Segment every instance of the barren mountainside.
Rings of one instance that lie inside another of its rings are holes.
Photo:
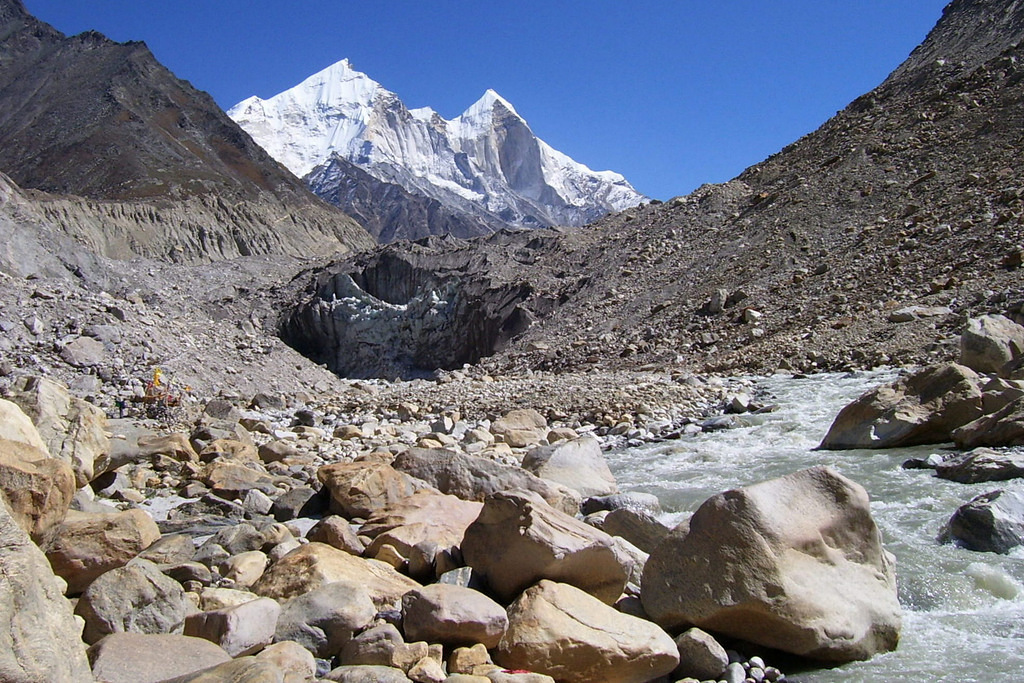
[[[348,217],[314,197],[300,181],[273,160],[218,108],[213,99],[165,69],[143,43],[116,43],[93,31],[69,38],[28,14],[20,0],[0,0],[0,169],[22,188],[121,204],[114,208],[98,208],[97,204],[82,204],[77,216],[64,225],[73,236],[82,221],[101,222],[118,213],[160,214],[161,218],[141,219],[141,230],[160,235],[160,240],[138,239],[140,250],[133,253],[161,258],[181,250],[191,259],[218,258],[284,249],[296,256],[307,250],[325,254],[373,243]],[[205,239],[189,234],[204,224],[209,235],[204,241],[221,246],[207,253],[195,248]],[[292,214],[301,224],[294,245],[288,232]],[[184,215],[164,215],[172,202]],[[86,234],[91,246],[103,241]],[[218,203],[235,210],[220,211]]]
[[[521,336],[476,350],[478,357],[501,350],[488,364],[499,369],[569,369],[609,363],[657,367],[674,364],[722,370],[829,369],[910,363],[953,356],[955,337],[966,316],[991,311],[1021,316],[1024,176],[1018,160],[1024,145],[1024,55],[1019,44],[1024,32],[1024,3],[1013,0],[955,0],[924,43],[878,89],[861,97],[818,129],[724,185],[704,187],[666,203],[621,211],[582,230],[509,233],[473,241],[391,246],[333,267],[367,285],[367,296],[395,304],[418,286],[469,291],[486,301],[519,291],[516,309],[534,321]],[[330,303],[316,296],[313,285],[294,315],[310,331],[310,312],[328,320]],[[409,262],[405,277],[385,282],[364,276],[394,262]],[[332,291],[330,273],[320,273],[320,292]],[[333,338],[328,330],[318,344],[329,349]]]

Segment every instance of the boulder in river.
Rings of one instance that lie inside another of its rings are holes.
[[[966,449],[981,446],[1017,446],[1024,445],[1024,397],[1008,404],[992,414],[985,415],[955,430],[952,436],[958,447]]]
[[[982,379],[970,368],[953,363],[943,363],[926,367],[894,382],[871,390],[840,411],[819,447],[826,450],[902,447],[951,441],[953,431],[983,415]]]
[[[644,608],[657,623],[670,630],[693,626],[815,659],[837,662],[865,659],[896,647],[902,623],[892,558],[882,547],[881,535],[871,515],[866,490],[831,469],[819,466],[752,486],[717,494],[705,501],[688,522],[677,527],[651,555],[643,574],[641,597]]]
[[[1024,477],[1024,455],[1015,453],[1005,453],[982,447],[954,457],[939,463],[936,468],[936,477],[967,484],[990,481],[1002,481]]]
[[[970,550],[1000,553],[1004,554],[1024,543],[1024,490],[1017,488],[1007,488],[993,491],[980,495],[958,509],[940,533],[940,541],[954,543]]]

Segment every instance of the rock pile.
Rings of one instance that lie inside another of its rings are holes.
[[[17,577],[1,590],[19,590],[18,614],[45,614],[45,634],[10,614],[11,638],[19,658],[0,661],[6,680],[29,681],[40,670],[53,680],[89,680],[89,672],[108,681],[404,681],[429,682],[651,681],[666,676],[730,680],[741,672],[770,681],[785,678],[774,669],[726,655],[713,636],[661,616],[658,606],[680,598],[660,572],[676,571],[678,537],[656,522],[657,499],[619,490],[602,456],[602,439],[593,425],[554,423],[536,411],[513,410],[493,419],[465,420],[455,411],[430,414],[409,403],[386,415],[354,417],[324,405],[295,408],[267,394],[246,403],[210,400],[188,432],[178,432],[130,419],[110,419],[75,400],[58,382],[20,380],[8,401],[0,401],[4,462],[31,463],[39,472],[61,472],[60,483],[26,489],[22,474],[1,477],[8,554],[0,554],[3,574]],[[832,554],[843,548],[887,562],[865,510],[834,504]],[[827,645],[803,647],[794,636],[791,651],[842,660],[886,648],[882,637],[852,654]],[[878,613],[840,622],[890,634],[899,624]],[[796,521],[781,514],[770,528],[776,535],[803,533]],[[35,644],[43,638],[66,640],[60,661]],[[863,588],[852,569],[822,580]],[[772,624],[794,621],[793,612],[778,608]],[[712,625],[719,633],[733,633],[726,622]],[[713,559],[717,546],[695,551]],[[756,561],[750,574],[764,578]]]
[[[938,477],[967,484],[1018,479],[1024,476],[1024,463],[1018,453],[990,449],[1024,446],[1024,327],[1001,315],[988,315],[968,320],[960,336],[960,362],[927,366],[888,385],[869,391],[840,412],[820,445],[824,449],[882,448],[951,442],[966,452],[948,457],[937,454],[930,459],[905,463],[907,467],[935,469]],[[1024,492],[1012,486],[978,495],[955,511],[938,536],[944,542],[953,542],[972,550],[1005,553],[1024,543]]]

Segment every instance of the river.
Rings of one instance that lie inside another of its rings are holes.
[[[818,464],[827,464],[866,488],[871,497],[871,510],[882,532],[886,548],[896,556],[899,597],[905,612],[899,649],[865,662],[792,674],[788,678],[801,683],[1020,680],[1024,673],[1024,551],[1018,550],[1008,556],[974,552],[936,542],[937,534],[956,508],[981,493],[1000,487],[999,483],[967,485],[936,479],[929,470],[903,470],[899,465],[909,457],[924,457],[941,447],[833,452],[814,451],[840,408],[868,389],[895,378],[895,372],[815,375],[804,379],[776,376],[758,380],[759,402],[778,404],[776,412],[745,417],[748,426],[608,453],[607,458],[621,489],[656,493],[665,509],[662,521],[672,525],[689,516],[707,497],[720,491],[762,481]]]

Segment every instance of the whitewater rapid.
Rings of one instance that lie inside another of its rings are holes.
[[[769,479],[819,464],[829,465],[868,489],[873,515],[883,534],[885,547],[896,556],[900,603],[904,609],[904,625],[899,649],[866,662],[789,674],[789,679],[806,683],[1018,680],[1024,673],[1024,549],[1006,556],[974,552],[936,542],[941,527],[958,507],[977,495],[1001,487],[1000,482],[968,485],[936,479],[930,470],[903,470],[899,465],[909,458],[944,452],[942,447],[832,452],[815,450],[839,410],[863,392],[896,376],[894,371],[818,375],[800,379],[777,375],[757,381],[758,402],[778,405],[774,412],[743,417],[744,427],[607,453],[607,458],[621,489],[655,493],[665,509],[662,520],[671,526],[688,517],[710,494]]]

